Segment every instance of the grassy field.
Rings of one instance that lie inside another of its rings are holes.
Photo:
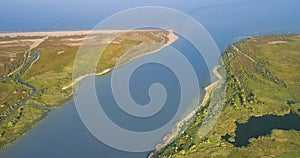
[[[229,47],[222,55],[226,70],[227,83],[226,100],[224,109],[213,129],[204,137],[199,138],[198,131],[202,121],[207,112],[205,109],[198,112],[188,129],[183,132],[179,138],[164,149],[157,157],[193,157],[197,158],[202,157],[300,157],[300,132],[293,130],[286,131],[284,130],[273,130],[271,135],[250,139],[250,145],[243,147],[237,147],[226,141],[222,140],[222,136],[229,135],[229,140],[234,142],[236,122],[245,123],[252,116],[260,116],[269,114],[282,115],[292,112],[299,114],[300,104],[300,36],[292,35],[273,35],[275,36],[254,37],[237,43]]]
[[[16,111],[16,112],[9,116],[5,121],[1,122],[0,131],[0,148],[2,148],[11,143],[18,138],[23,135],[43,118],[46,116],[48,111],[44,109],[32,106],[26,106],[28,105],[20,107]]]
[[[72,73],[74,60],[77,52],[86,35],[70,35],[66,36],[58,36],[42,37],[38,36],[26,37],[0,37],[0,129],[0,149],[11,143],[26,132],[45,117],[50,109],[59,107],[65,102],[71,99],[72,93],[72,87],[65,89],[61,88],[72,83]],[[160,43],[161,46],[167,43],[170,31],[163,31],[155,30],[148,31],[131,31],[123,33],[107,33],[87,36],[91,42],[87,45],[89,49],[90,53],[98,51],[105,48],[104,53],[97,67],[98,71],[114,67],[118,58],[131,49],[141,44],[150,43]],[[39,59],[30,68],[29,65],[33,59],[33,55],[36,50],[39,54]],[[37,91],[36,93],[29,87],[19,83],[18,78],[35,87]],[[137,54],[133,57],[143,54]]]

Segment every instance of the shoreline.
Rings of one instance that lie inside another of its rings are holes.
[[[148,155],[148,158],[152,158],[157,154],[161,152],[163,148],[164,148],[169,144],[175,140],[180,134],[182,130],[184,130],[183,128],[185,124],[186,123],[190,121],[195,115],[198,110],[208,102],[211,96],[211,93],[213,90],[219,83],[223,78],[219,73],[217,69],[221,66],[219,65],[218,65],[213,68],[213,73],[218,79],[218,80],[210,84],[204,88],[205,90],[205,94],[202,101],[201,102],[197,108],[192,111],[187,115],[180,121],[176,123],[175,124],[172,131],[163,137],[161,143],[157,144],[155,149]]]
[[[19,32],[1,33],[0,31],[0,38],[4,38],[25,37],[44,37],[40,39],[35,43],[25,52],[24,57],[28,55],[27,51],[28,52],[37,47],[42,42],[46,39],[51,36],[57,36],[55,37],[64,36],[71,36],[82,35],[97,34],[97,33],[101,34],[105,34],[105,33],[109,34],[120,33],[130,31],[162,31],[160,30],[95,30],[82,30],[80,31],[57,31],[35,32]],[[73,94],[71,93],[69,97],[63,100],[55,107],[51,109],[41,118],[37,120],[27,128],[26,128],[24,133],[12,141],[1,148],[1,150],[14,143],[21,137],[25,136],[29,131],[37,126],[41,123],[42,123],[44,118],[46,118],[53,109],[59,109],[63,107],[64,105],[72,100]],[[168,32],[170,33],[166,36],[168,37],[168,41],[160,48],[156,50],[148,52],[138,55],[135,57],[129,60],[129,62],[134,59],[148,54],[154,53],[167,46],[170,45],[178,39],[178,35],[177,37],[172,30],[163,30]],[[106,69],[99,73],[96,73],[97,76],[104,75],[110,72],[111,70],[115,68],[116,67],[111,67],[113,68]],[[75,79],[76,80],[75,84],[79,82],[86,77],[90,75],[95,75],[95,73],[91,74],[88,74]],[[13,75],[14,73],[19,71],[24,65],[22,64],[21,66],[13,71],[14,72],[8,75]],[[74,85],[73,81],[70,85],[66,86],[61,90],[64,90]]]
[[[54,37],[71,36],[81,35],[98,34],[110,34],[126,32],[131,31],[162,31],[160,30],[151,29],[147,30],[77,30],[65,31],[61,30],[53,31],[45,31],[27,32],[0,32],[0,37],[27,37],[44,36]],[[173,30],[167,29],[164,31],[168,31],[173,32]]]
[[[32,32],[10,32],[0,33],[0,37],[12,37],[25,36],[29,37],[40,36],[58,36],[56,37],[65,36],[82,35],[87,35],[94,31],[92,30],[82,30],[66,31],[62,31],[59,30],[55,31],[50,31]],[[97,33],[116,33],[125,31],[127,30],[97,30]],[[96,31],[95,32],[96,34]]]
[[[179,135],[182,130],[183,125],[191,119],[193,118],[199,108],[206,104],[210,97],[210,92],[222,78],[217,71],[219,65],[213,68],[213,73],[219,80],[216,81],[205,87],[205,95],[201,103],[196,109],[191,112],[180,121],[175,124],[173,130],[162,139],[162,143],[158,144],[153,152],[150,153],[148,157],[151,157],[158,153],[175,138]],[[82,35],[108,33],[106,34],[120,33],[128,31],[146,31],[146,30],[95,30],[97,31],[91,30],[77,30],[75,31],[56,31],[34,32],[16,32],[4,33],[0,33],[0,37],[9,37],[28,36],[26,37],[45,36],[45,38],[50,36],[54,36],[58,37],[63,36],[71,36]],[[118,65],[111,68],[106,69],[101,72],[88,74],[76,78],[73,82],[66,86],[62,87],[62,90],[65,90],[73,86],[78,83],[86,77],[93,75],[100,76],[104,75],[108,73],[115,68],[123,65],[137,58],[157,52],[162,49],[170,45],[180,38],[171,30],[166,30],[169,31],[168,37],[168,41],[159,48],[155,50],[138,55],[132,58],[127,62],[121,65]],[[69,99],[63,101],[59,104],[57,108],[61,108],[64,104],[70,101],[70,97]],[[33,128],[43,121],[42,117],[37,123],[27,131],[24,135],[31,129]],[[49,114],[46,114],[45,118]],[[175,130],[175,132],[171,132]],[[148,31],[152,30],[147,30]],[[153,30],[156,31],[158,30]]]
[[[81,35],[102,34],[112,34],[125,32],[132,31],[160,31],[158,30],[154,30],[148,29],[150,30],[72,30],[68,31],[70,30],[63,31],[65,30],[49,31],[25,32],[0,32],[0,38],[8,37],[12,38],[17,37],[44,37],[31,46],[26,52],[28,52],[33,49],[35,48],[46,39],[49,37],[53,37],[74,36]],[[173,30],[168,29],[164,30],[169,32],[168,36],[168,40],[161,48],[154,50],[150,52],[146,52],[131,59],[127,62],[124,64],[126,64],[132,60],[141,57],[145,55],[151,54],[159,51],[165,47],[170,45],[180,38],[174,34]],[[63,87],[62,86],[62,90],[65,90],[74,85],[86,77],[93,75],[99,76],[104,75],[108,73],[115,68],[119,66],[120,65],[118,65],[111,68],[106,69],[101,72],[97,73],[93,73],[84,75],[77,78],[71,83],[70,84]],[[19,70],[23,65],[20,66],[20,67],[16,69],[12,72],[7,75],[8,78],[10,76]],[[27,54],[25,53],[24,57]]]
[[[62,90],[65,90],[76,84],[82,80],[86,77],[94,75],[96,76],[100,76],[104,75],[108,73],[112,70],[118,67],[128,63],[129,62],[140,57],[154,53],[155,53],[168,46],[175,42],[175,41],[179,39],[179,37],[175,35],[173,31],[171,30],[166,30],[169,31],[168,38],[169,39],[168,42],[167,42],[158,49],[138,55],[132,58],[127,62],[121,65],[115,65],[114,67],[103,70],[102,72],[96,73],[87,74],[79,77],[75,79],[73,79],[72,83],[69,84],[69,85],[62,87]],[[143,30],[137,30],[140,31],[145,31]]]

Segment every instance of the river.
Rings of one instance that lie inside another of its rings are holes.
[[[224,50],[230,44],[243,37],[272,34],[277,34],[300,33],[300,19],[294,17],[300,14],[300,2],[296,0],[292,0],[287,2],[270,0],[262,1],[256,0],[250,1],[232,0],[225,2],[218,0],[210,1],[191,1],[190,3],[179,1],[166,1],[162,2],[158,1],[146,2],[146,5],[156,5],[175,8],[184,12],[193,17],[205,26],[215,40],[220,50]],[[115,149],[107,146],[96,139],[89,133],[82,123],[76,111],[73,101],[70,101],[61,108],[53,111],[36,127],[27,134],[5,149],[0,153],[0,157],[9,158],[32,158],[39,157],[46,158],[61,157],[65,158],[100,157],[112,158],[117,157],[146,157],[149,152],[139,153],[133,153],[121,151]],[[107,2],[92,8],[87,12],[79,16],[76,12],[69,11],[65,14],[61,14],[64,2],[57,8],[58,12],[49,17],[43,14],[36,14],[44,8],[46,13],[51,12],[56,5],[56,0],[53,1],[48,9],[42,5],[38,8],[39,2],[31,2],[25,6],[32,4],[38,10],[27,11],[28,9],[24,6],[23,13],[19,21],[34,14],[36,17],[24,23],[20,22],[21,26],[13,25],[12,29],[8,25],[17,24],[18,20],[14,20],[4,17],[1,23],[0,31],[20,31],[24,30],[29,31],[57,30],[66,29],[85,29],[92,28],[99,19],[90,17],[100,14],[105,17],[112,14],[120,10],[132,7],[144,5],[137,1],[119,2],[122,4],[116,6],[110,10],[106,8],[112,7]],[[185,42],[183,38],[173,44],[174,47],[181,50],[190,60],[197,72],[199,79],[200,86],[208,85],[207,68],[202,58],[193,54],[194,48]],[[96,77],[96,83],[97,87],[105,86],[109,79],[110,75]],[[161,67],[150,64],[151,70],[155,69],[160,75],[160,80],[166,80],[171,74],[160,72]],[[172,95],[176,96],[176,80],[168,82]],[[145,75],[140,79],[147,82],[153,82],[155,78]],[[13,18],[11,11],[3,8],[5,13],[1,16],[9,15]],[[83,0],[75,3],[77,8],[83,3]],[[148,127],[149,129],[156,128],[157,124]],[[68,22],[60,25],[59,21],[64,21]],[[175,103],[177,100],[171,100],[170,104]],[[78,20],[71,21],[67,20],[73,18]],[[135,130],[140,130],[136,127],[131,127]],[[117,114],[111,113],[112,118]],[[105,12],[100,12],[102,7]],[[57,24],[55,26],[51,25],[53,23]],[[147,101],[147,97],[142,99]],[[36,27],[28,27],[28,25]],[[140,75],[143,76],[142,71]]]

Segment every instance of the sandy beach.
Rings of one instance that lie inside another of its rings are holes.
[[[169,32],[168,36],[166,37],[168,37],[168,41],[160,48],[156,50],[154,50],[150,52],[144,52],[144,53],[137,56],[131,59],[132,60],[133,60],[139,57],[153,53],[157,52],[163,48],[170,45],[177,40],[178,40],[179,37],[175,35],[173,31],[172,30],[168,30]],[[87,74],[83,76],[81,76],[75,79],[73,79],[73,82],[63,87],[62,86],[62,90],[65,90],[71,87],[76,84],[82,80],[86,77],[93,75],[95,75],[100,76],[106,74],[112,70],[110,69],[106,69],[102,71],[102,72],[94,74]],[[140,31],[145,31],[143,30],[137,30]]]
[[[80,35],[97,34],[107,34],[120,33],[130,31],[159,31],[157,30],[75,30],[73,31],[54,31],[36,32],[14,32],[0,33],[0,37],[11,37],[24,36],[28,37],[41,36],[57,37],[66,36]],[[173,33],[172,38],[178,37],[174,34]],[[169,31],[173,31],[171,30],[166,30]]]
[[[92,33],[99,33],[106,34],[117,33],[127,31],[129,30],[79,30],[77,31],[55,31],[37,32],[18,32],[4,33],[0,33],[0,37],[6,37],[4,36],[11,37],[24,36],[28,37],[39,36],[54,36],[58,37],[63,36],[82,35],[86,35]]]
[[[209,101],[211,94],[211,93],[216,86],[223,80],[222,76],[219,74],[218,69],[221,66],[219,65],[218,65],[213,68],[213,73],[218,79],[218,80],[205,87],[205,95],[202,101],[198,107],[192,111],[187,115],[179,122],[178,122],[174,125],[173,132],[170,133],[165,136],[160,144],[157,144],[156,149],[152,152],[149,154],[148,158],[152,158],[153,157],[158,153],[165,147],[170,143],[175,140],[182,130],[184,124],[190,121],[195,115],[197,111]]]

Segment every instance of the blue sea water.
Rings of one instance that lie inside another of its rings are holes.
[[[248,36],[275,34],[300,33],[300,16],[300,1],[294,0],[287,1],[271,0],[230,0],[226,1],[222,0],[199,0],[191,1],[169,0],[165,1],[153,0],[149,1],[129,0],[120,0],[114,1],[104,0],[100,1],[96,0],[81,0],[75,1],[67,0],[63,1],[55,0],[49,1],[25,0],[16,2],[12,1],[4,1],[0,2],[0,32],[33,31],[76,30],[89,29],[93,28],[97,23],[113,14],[125,9],[142,6],[160,6],[173,8],[181,11],[191,16],[201,23],[209,32],[216,42],[220,50],[224,50],[228,45],[241,38]],[[117,150],[107,146],[97,140],[89,133],[81,122],[76,110],[73,102],[66,103],[61,109],[53,111],[43,122],[33,129],[26,135],[5,149],[0,153],[0,157],[9,158],[28,158],[39,157],[46,158],[59,157],[66,158],[70,157],[74,158],[91,157],[146,157],[148,153],[132,153]],[[104,83],[108,80],[109,75],[102,77],[97,77],[96,84],[100,85]],[[177,41],[174,45],[178,45],[178,47],[189,52],[191,48]],[[202,69],[201,59],[197,65],[197,61],[194,61],[195,66]],[[201,85],[206,85],[207,78],[202,78]],[[199,72],[199,76],[205,76],[206,71],[204,67],[203,72]]]

